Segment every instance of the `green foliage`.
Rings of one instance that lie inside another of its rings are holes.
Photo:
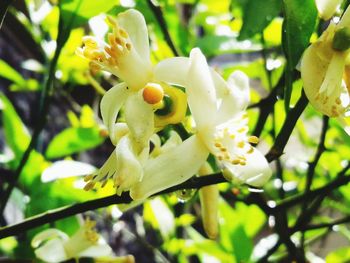
[[[268,1],[251,0],[246,3],[243,10],[243,25],[240,31],[239,38],[237,39],[242,40],[253,37],[257,34],[260,34],[272,20],[272,19],[278,15],[281,10],[282,2],[279,0],[266,0]]]
[[[105,139],[100,135],[100,131],[98,127],[85,128],[79,127],[72,127],[64,130],[54,137],[48,147],[46,151],[45,156],[50,159],[58,158],[80,152],[84,150],[90,149],[95,147],[101,144]]]
[[[293,80],[292,77],[295,67],[298,63],[304,50],[308,46],[310,38],[315,28],[317,15],[317,12],[314,0],[296,0],[298,1],[290,0],[283,0],[285,17],[283,24],[282,44],[287,61],[286,82],[286,88],[284,92],[285,108],[289,108],[290,99],[292,91],[292,84]]]

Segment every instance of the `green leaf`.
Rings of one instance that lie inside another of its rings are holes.
[[[231,235],[231,239],[234,249],[234,253],[237,262],[248,262],[250,258],[253,248],[253,244],[252,240],[248,237],[243,226],[244,225],[238,225],[234,230]]]
[[[50,159],[54,158],[58,158],[73,154],[78,152],[96,147],[104,141],[104,138],[100,135],[98,127],[87,128],[75,127],[71,127],[73,128],[68,128],[64,130],[53,138],[46,151],[45,156]]]
[[[253,37],[256,33],[261,33],[272,20],[272,19],[278,15],[281,9],[281,0],[267,0],[263,1],[259,0],[252,0],[248,1],[243,10],[243,25],[240,32],[238,39],[242,40]]]
[[[13,68],[7,63],[3,60],[0,59],[0,76],[7,79],[11,81],[19,86],[25,86],[26,82],[26,80]]]
[[[2,117],[3,121],[4,131],[5,138],[7,143],[14,153],[16,158],[19,159],[24,151],[25,151],[29,144],[30,139],[30,135],[27,129],[20,118],[12,104],[4,94],[0,93],[0,100],[2,104]]]
[[[285,17],[283,24],[282,44],[287,61],[286,80],[286,87],[284,96],[286,109],[288,111],[292,89],[292,74],[295,67],[298,63],[304,50],[305,50],[309,43],[310,38],[315,28],[317,16],[317,11],[314,0],[283,0]]]
[[[97,15],[108,11],[114,6],[119,4],[119,1],[103,0],[96,1],[86,0],[61,0],[61,15],[64,22],[67,26],[71,23],[71,28],[75,28],[85,24],[90,18]]]
[[[326,261],[327,263],[338,262],[348,262],[350,259],[350,247],[345,247],[338,249],[330,253],[326,256]]]

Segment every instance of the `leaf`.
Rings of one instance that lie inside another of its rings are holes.
[[[5,138],[7,143],[14,153],[16,158],[19,159],[24,151],[25,151],[29,144],[30,138],[31,137],[27,129],[20,118],[12,104],[4,94],[0,93],[0,100],[2,104],[2,117],[4,128],[4,132]]]
[[[26,82],[26,80],[13,68],[7,63],[3,60],[0,59],[0,76],[9,80],[13,82],[19,86],[24,86]]]
[[[67,27],[71,22],[71,28],[75,28],[87,23],[88,19],[101,13],[109,11],[112,7],[119,4],[119,1],[103,0],[96,1],[78,0],[61,0],[61,15],[64,22]]]
[[[104,138],[100,134],[98,127],[86,128],[75,127],[71,127],[64,130],[53,138],[46,151],[45,156],[50,159],[54,158],[58,158],[70,155],[78,152],[96,147],[104,141]]]
[[[339,249],[338,249],[330,253],[326,256],[326,261],[327,263],[338,262],[348,262],[350,259],[350,248],[348,247],[344,247]]]
[[[259,0],[252,0],[248,1],[243,10],[243,25],[240,31],[239,35],[238,40],[243,40],[248,38],[252,38],[255,34],[261,33],[272,20],[272,19],[278,15],[281,9],[281,0],[267,0],[263,1]]]
[[[283,23],[282,44],[287,61],[286,80],[286,87],[284,96],[285,102],[285,108],[289,110],[289,105],[292,89],[292,74],[295,67],[298,63],[304,50],[308,46],[310,38],[315,28],[317,16],[317,11],[314,0],[284,0],[283,2],[285,18]]]
[[[238,225],[234,230],[231,235],[231,239],[234,249],[234,253],[237,262],[248,262],[250,258],[253,248],[253,244],[252,240],[248,237],[243,226],[244,225]]]

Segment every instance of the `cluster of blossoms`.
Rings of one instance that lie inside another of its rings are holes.
[[[313,107],[320,112],[330,117],[337,117],[342,123],[347,118],[350,105],[350,26],[350,8],[346,9],[338,23],[331,21],[328,27],[322,34],[319,39],[309,46],[304,53],[301,62],[301,75],[303,82],[305,93]],[[334,13],[340,1],[321,1],[316,1],[321,17],[328,20]]]
[[[31,243],[32,247],[35,248],[35,254],[37,257],[45,262],[53,262],[53,263],[65,261],[73,258],[77,259],[81,257],[85,257],[100,258],[103,262],[126,263],[131,263],[135,262],[133,256],[129,255],[121,257],[112,257],[112,249],[98,233],[97,233],[94,228],[97,222],[87,219],[84,224],[74,235],[70,237],[65,233],[57,229],[52,228],[44,230],[34,237]]]
[[[90,65],[93,70],[101,69],[110,72],[123,81],[112,88],[103,96],[101,103],[101,115],[115,149],[103,166],[94,174],[87,176],[85,190],[90,190],[99,182],[103,187],[111,178],[118,194],[128,190],[133,200],[142,200],[157,192],[181,183],[198,173],[199,169],[205,164],[209,154],[214,155],[228,180],[260,187],[271,177],[271,171],[265,158],[253,145],[258,143],[258,137],[248,136],[247,115],[245,110],[249,101],[249,87],[248,78],[241,72],[234,72],[229,78],[227,82],[209,66],[203,54],[196,48],[191,51],[189,58],[181,57],[166,59],[155,65],[151,64],[147,26],[141,13],[132,9],[118,15],[116,19],[107,17],[113,31],[107,35],[107,43],[90,36],[83,38],[84,47],[78,49],[77,53],[90,61]],[[181,123],[186,116],[187,104],[190,109],[194,124],[192,136],[182,142],[178,135],[171,136],[168,142],[162,145],[156,133],[169,124]]]

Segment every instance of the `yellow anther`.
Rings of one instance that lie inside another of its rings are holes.
[[[259,140],[259,138],[255,136],[249,136],[248,141],[250,143],[254,144],[258,144]]]
[[[336,98],[336,101],[335,99],[336,104],[340,105],[341,103],[341,102],[340,98]]]
[[[90,181],[93,177],[93,175],[91,174],[89,175],[88,175],[84,177],[84,181],[86,182]]]
[[[247,152],[247,154],[250,154],[254,152],[254,148],[252,147],[251,146]]]
[[[241,163],[242,162],[238,159],[235,159],[230,162],[234,165],[237,165]]]
[[[221,146],[220,151],[225,152],[227,151],[227,148],[226,147],[222,147]]]
[[[245,127],[243,127],[239,129],[238,130],[239,133],[243,133],[247,131],[247,128]]]
[[[88,191],[92,189],[93,187],[94,189],[95,183],[96,182],[91,181],[89,182],[85,185],[83,189],[86,191]]]
[[[130,51],[132,47],[133,46],[129,43],[126,43],[125,45],[128,51]]]
[[[232,139],[236,138],[235,137],[235,133],[234,135],[233,133],[228,136]]]
[[[245,142],[244,141],[240,141],[237,143],[237,147],[242,148],[245,146]]]
[[[218,142],[217,142],[213,145],[218,148],[222,147],[222,144]]]
[[[243,166],[246,165],[246,161],[241,160],[239,164]]]
[[[221,161],[225,158],[221,155],[218,155],[217,157],[219,161]]]
[[[119,29],[119,33],[121,37],[126,38],[124,39],[128,38],[128,36],[127,32],[122,29]]]
[[[143,91],[143,100],[149,104],[154,104],[158,103],[162,100],[164,96],[164,92],[162,87],[159,84],[155,83],[148,83],[145,87]]]

